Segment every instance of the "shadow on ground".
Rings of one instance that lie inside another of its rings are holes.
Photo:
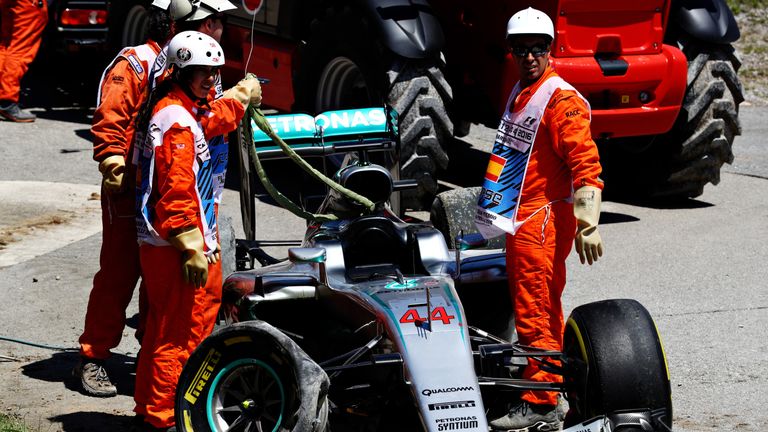
[[[489,154],[482,150],[474,148],[470,143],[459,138],[454,138],[449,149],[449,164],[447,168],[438,172],[438,178],[446,183],[462,187],[470,187],[482,185],[489,158]],[[449,188],[441,184],[439,192],[449,189]]]
[[[73,377],[72,372],[79,360],[79,353],[70,351],[70,352],[56,352],[49,358],[37,361],[23,366],[21,371],[24,375],[34,379],[50,382],[62,382],[68,390],[82,393],[79,381]],[[135,369],[135,357],[119,354],[114,354],[107,360],[106,367],[112,381],[116,386],[120,395],[132,396],[134,391]]]
[[[43,119],[48,119],[90,125],[91,121],[91,115],[96,103],[98,85],[102,72],[108,61],[98,56],[75,56],[71,58],[58,53],[41,50],[22,79],[19,102],[22,107],[33,108],[29,111]]]
[[[712,207],[711,203],[692,198],[683,198],[671,199],[638,197],[625,194],[609,193],[603,195],[603,200],[640,207],[661,210],[674,210],[697,209]]]
[[[76,412],[74,413],[56,416],[49,418],[52,422],[57,422],[61,424],[61,429],[66,432],[102,432],[125,431],[129,430],[134,421],[135,416],[118,415],[100,412]]]

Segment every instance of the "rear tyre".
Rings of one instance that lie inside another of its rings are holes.
[[[706,183],[719,184],[722,164],[733,162],[732,146],[735,136],[742,134],[738,113],[739,104],[744,100],[742,86],[737,74],[741,63],[731,45],[717,45],[694,41],[678,43],[688,59],[688,83],[683,104],[677,120],[671,131],[661,136],[618,140],[607,144],[600,149],[605,168],[607,192],[618,191],[623,195],[633,194],[647,197],[676,200],[696,197],[702,194]]]
[[[218,223],[219,239],[221,261],[222,280],[226,280],[226,278],[236,270],[236,236],[235,231],[231,217],[219,214]]]
[[[449,248],[456,248],[455,239],[462,232],[466,235],[479,232],[474,222],[478,199],[482,187],[472,187],[468,188],[455,189],[438,194],[431,205],[430,220],[435,228],[439,230],[443,235]],[[488,241],[487,248],[498,249],[505,247],[505,236],[500,236]]]
[[[625,299],[601,301],[580,306],[574,309],[567,322],[564,338],[564,351],[569,372],[566,378],[570,389],[567,395],[570,409],[565,426],[619,410],[648,410],[671,430],[672,416],[671,391],[665,355],[656,327],[647,310],[637,301]]]

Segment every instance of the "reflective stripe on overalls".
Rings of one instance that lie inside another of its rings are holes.
[[[154,212],[149,203],[152,193],[155,174],[155,148],[162,146],[165,133],[175,124],[188,128],[192,131],[195,141],[196,155],[193,170],[195,175],[198,205],[200,209],[200,218],[208,254],[217,248],[218,239],[216,221],[216,215],[214,211],[214,194],[211,158],[210,152],[200,125],[186,108],[180,105],[170,105],[155,113],[152,118],[144,145],[140,150],[139,160],[141,176],[140,181],[140,192],[138,197],[137,228],[138,241],[156,246],[165,246],[170,244],[162,238],[155,226]]]
[[[511,111],[515,100],[523,89],[518,81],[508,99],[507,108],[499,126],[478,202],[475,218],[475,223],[480,233],[488,240],[506,233],[513,234],[531,217],[543,209],[548,207],[552,202],[535,211],[524,220],[518,222],[517,215],[531,152],[546,108],[556,89],[576,91],[573,87],[556,75],[547,79],[522,109],[516,112]]]

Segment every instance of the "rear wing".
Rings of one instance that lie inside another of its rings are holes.
[[[313,116],[306,114],[291,114],[269,115],[265,117],[277,135],[297,153],[301,156],[320,156],[364,150],[368,151],[397,150],[399,138],[397,123],[397,112],[389,107],[377,107],[330,111]],[[251,119],[255,147],[260,159],[279,159],[287,157],[280,148],[262,131],[256,126],[255,122]]]

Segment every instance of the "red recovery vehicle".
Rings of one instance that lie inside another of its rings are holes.
[[[452,135],[466,135],[470,122],[496,127],[510,91],[517,78],[504,39],[507,19],[529,3],[510,0],[467,1],[463,0],[368,0],[325,2],[269,0],[245,2],[230,22],[224,44],[232,80],[242,75],[249,51],[252,57],[247,69],[272,80],[267,89],[269,103],[281,110],[304,110],[312,112],[387,102],[401,113],[401,176],[420,180],[421,189],[404,202],[409,207],[428,206],[436,189],[436,172],[447,167]],[[589,100],[592,110],[592,132],[601,149],[609,189],[675,198],[699,196],[708,182],[718,183],[721,164],[733,161],[732,142],[740,132],[738,108],[743,92],[737,74],[740,63],[731,44],[740,37],[733,15],[723,0],[693,1],[638,0],[626,3],[608,0],[563,0],[534,3],[553,18],[556,31],[551,58],[556,70]],[[258,13],[248,15],[249,6]]]
[[[586,97],[592,108],[592,131],[600,149],[607,192],[631,192],[653,197],[684,198],[699,196],[707,183],[718,184],[721,165],[733,162],[732,143],[741,132],[737,109],[744,96],[737,72],[741,64],[732,45],[739,37],[739,30],[725,0],[556,0],[529,2],[514,0],[315,0],[231,0],[239,7],[229,15],[222,43],[227,56],[224,83],[233,83],[248,70],[271,81],[265,89],[265,102],[277,110],[317,113],[333,109],[390,104],[400,113],[400,177],[418,179],[419,188],[404,193],[401,204],[407,208],[428,208],[438,188],[437,177],[448,165],[453,137],[466,135],[472,122],[496,128],[512,85],[517,79],[505,42],[506,22],[516,11],[533,5],[553,18],[556,30],[551,57],[556,70]],[[127,45],[141,42],[146,1],[100,1],[109,12],[110,40]],[[100,3],[70,0],[71,6]],[[240,164],[247,168],[249,162],[243,157]]]

